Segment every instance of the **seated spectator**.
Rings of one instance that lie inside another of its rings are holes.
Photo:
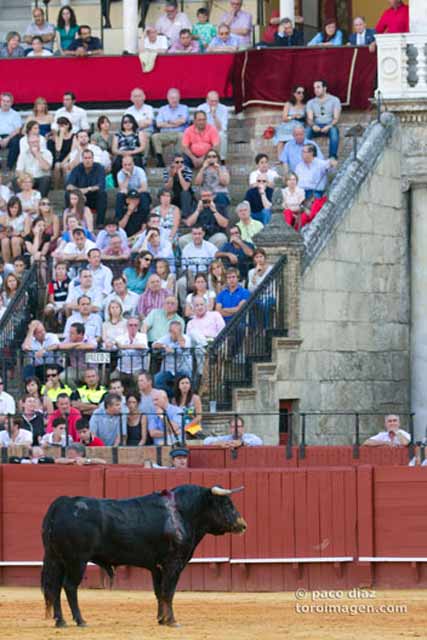
[[[118,300],[122,306],[123,310],[123,316],[127,318],[136,314],[137,309],[140,298],[137,294],[129,290],[128,289],[126,279],[124,275],[114,276],[112,283],[113,291],[104,301],[104,310],[107,309],[111,301]]]
[[[42,8],[37,7],[32,10],[33,21],[27,28],[24,35],[24,41],[27,45],[31,45],[34,36],[41,36],[44,45],[48,50],[52,51],[56,33],[55,30],[55,26],[45,20],[45,14]]]
[[[209,22],[209,12],[207,8],[202,7],[197,10],[197,22],[193,26],[192,32],[193,38],[199,42],[201,52],[206,51],[210,43],[215,36],[217,31],[215,26]]]
[[[111,130],[111,120],[105,115],[103,115],[98,118],[96,125],[96,132],[91,136],[91,140],[92,144],[98,147],[103,151],[108,153],[111,157],[113,148],[113,143],[115,138],[115,134]]]
[[[166,299],[170,294],[167,289],[162,289],[161,285],[161,281],[158,275],[153,274],[148,278],[147,286],[143,294],[139,297],[138,306],[138,312],[142,319],[145,319],[152,309],[162,309]]]
[[[4,184],[1,183],[1,177],[0,179],[0,215],[6,215],[7,207],[7,203],[12,196],[14,195],[10,188]],[[39,196],[40,198],[40,193]]]
[[[330,170],[336,167],[337,161],[333,158],[326,160],[320,160],[315,156],[316,148],[310,144],[306,144],[303,149],[303,161],[297,165],[296,172],[300,188],[304,190],[306,198],[312,198],[310,197],[321,198],[324,194],[327,183],[327,175]]]
[[[159,34],[155,26],[153,25],[147,25],[140,41],[140,52],[148,51],[152,51],[158,53],[165,53],[168,49],[169,45],[167,37]]]
[[[36,410],[36,400],[33,396],[27,395],[23,399],[23,408],[21,416],[22,428],[28,430],[32,435],[32,443],[34,446],[39,445],[44,433],[44,424],[43,413]]]
[[[314,88],[315,98],[311,99],[307,104],[307,123],[310,128],[307,134],[308,139],[312,139],[321,136],[327,136],[329,139],[329,157],[337,159],[338,155],[339,141],[339,130],[337,126],[341,112],[341,104],[339,98],[328,93],[328,86],[325,80],[319,80],[314,82]]]
[[[0,447],[8,447],[14,445],[32,446],[33,442],[33,436],[32,431],[27,428],[24,428],[23,421],[20,417],[13,417],[9,424],[10,432],[7,428],[0,431]]]
[[[353,33],[349,35],[349,40],[347,44],[353,46],[369,46],[370,51],[375,51],[375,29],[367,28],[366,22],[364,18],[360,16],[358,16],[353,19]]]
[[[174,41],[169,49],[169,53],[199,53],[200,51],[199,43],[197,41],[192,39],[192,34],[190,29],[185,28],[180,31],[178,40]]]
[[[104,442],[98,437],[93,434],[90,430],[89,423],[87,418],[80,418],[76,423],[76,430],[78,434],[79,438],[79,442],[86,447],[101,447],[105,446]]]
[[[36,262],[40,263],[46,261],[46,257],[50,249],[52,237],[46,230],[46,225],[42,217],[38,217],[32,223],[30,233],[24,236],[24,240],[25,256],[30,259],[30,264]]]
[[[268,265],[267,260],[267,255],[264,249],[260,248],[256,248],[253,255],[253,259],[255,267],[249,271],[248,276],[248,290],[252,293],[270,272],[272,268],[272,265]]]
[[[177,378],[175,385],[173,403],[178,409],[176,419],[181,428],[184,427],[186,437],[195,438],[202,430],[201,421],[202,423],[202,404],[200,396],[194,392],[190,376],[181,376]]]
[[[75,442],[79,440],[76,428],[76,424],[79,419],[81,419],[81,414],[76,408],[71,405],[70,399],[68,393],[62,392],[57,396],[56,403],[57,407],[54,412],[49,415],[46,429],[46,433],[53,433],[53,423],[58,418],[66,420],[66,430],[68,426],[68,434],[73,440]]]
[[[172,295],[168,295],[165,300],[163,307],[161,308],[152,309],[145,318],[142,327],[142,332],[147,335],[147,339],[149,344],[156,342],[163,336],[167,334],[171,322],[175,321],[180,323],[183,331],[184,331],[185,325],[184,321],[177,312],[178,306],[178,301],[176,297]]]
[[[4,390],[4,384],[3,379],[4,378],[0,377],[0,424],[5,424],[5,415],[14,415],[16,410],[16,405],[13,396],[8,393]]]
[[[43,324],[39,320],[34,320],[30,322],[26,336],[22,345],[21,349],[30,355],[28,360],[29,364],[24,367],[24,378],[36,375],[40,380],[44,380],[44,369],[45,365],[54,363],[54,354],[49,354],[58,347],[59,342],[58,338],[55,334],[47,332]]]
[[[1,303],[3,305],[0,309],[1,316],[3,316],[6,307],[10,304],[17,292],[20,285],[20,281],[15,275],[14,273],[9,273],[6,277],[4,281]]]
[[[56,257],[63,257],[64,260],[69,261],[81,261],[87,258],[89,250],[96,247],[95,243],[87,238],[83,229],[79,227],[73,229],[71,234],[72,240],[66,243],[64,247],[59,246],[57,251],[55,253]],[[68,220],[72,220],[70,216]]]
[[[154,207],[151,213],[158,214],[160,221],[160,228],[165,230],[167,233],[168,240],[171,244],[175,242],[181,219],[181,214],[179,208],[172,204],[172,192],[167,189],[162,189],[159,193],[159,200],[160,202],[158,206]]]
[[[161,285],[163,289],[167,289],[171,292],[175,292],[176,284],[176,280],[175,276],[171,271],[168,259],[164,259],[162,258],[155,261],[155,273],[160,277],[161,281]]]
[[[127,280],[129,290],[139,295],[141,295],[144,291],[149,277],[151,273],[151,269],[153,261],[153,256],[148,250],[134,256],[132,266],[126,267],[123,272],[123,273]]]
[[[61,374],[61,380],[65,381],[73,388],[77,387],[80,381],[86,366],[86,353],[97,349],[97,343],[96,339],[85,335],[85,328],[82,323],[76,322],[69,327],[69,339],[64,341],[57,345],[58,350],[70,352],[68,356],[68,366]]]
[[[129,247],[125,246],[122,241],[121,235],[117,232],[112,234],[109,241],[109,245],[103,250],[102,255],[102,259],[114,260],[118,260],[123,261],[128,259],[130,255],[130,251]]]
[[[169,265],[172,272],[175,272],[175,257],[171,243],[167,241],[162,243],[159,229],[154,227],[147,227],[146,232],[147,230],[146,236],[142,244],[141,249],[144,251],[149,251],[154,259],[162,258],[168,260]]]
[[[59,394],[64,394],[69,397],[72,395],[72,389],[60,380],[60,368],[58,364],[48,364],[46,367],[46,381],[41,389],[41,393],[44,399],[48,399],[56,410],[56,405]]]
[[[28,174],[32,177],[35,188],[40,192],[42,197],[47,196],[50,188],[51,180],[51,169],[53,162],[53,157],[50,151],[46,148],[42,149],[40,143],[39,136],[33,134],[28,137],[28,149],[19,154],[16,166],[17,179],[22,178],[23,174]]]
[[[62,52],[64,56],[86,57],[91,56],[103,55],[103,50],[101,40],[97,37],[92,36],[91,31],[91,27],[88,25],[81,25],[78,30],[77,37],[72,40],[68,48]]]
[[[199,273],[194,276],[193,290],[194,291],[188,294],[185,301],[184,316],[191,319],[194,315],[194,301],[197,297],[201,297],[205,302],[209,311],[214,310],[216,296],[215,292],[209,289],[207,276],[203,273]]]
[[[128,318],[126,330],[116,338],[116,345],[119,351],[116,371],[119,375],[122,382],[132,384],[136,376],[146,369],[147,350],[148,348],[146,332],[140,332],[140,321],[138,316],[132,316]]]
[[[96,245],[99,250],[103,253],[109,248],[112,238],[118,234],[121,239],[123,252],[128,248],[128,240],[127,235],[124,229],[120,228],[117,222],[111,220],[106,223],[105,228],[101,229],[98,234],[96,238]]]
[[[332,18],[325,20],[322,31],[320,32],[308,42],[307,46],[313,46],[317,45],[326,46],[343,46],[343,35],[342,31],[337,28],[336,19]]]
[[[214,201],[216,206],[221,213],[227,210],[230,203],[230,199],[228,189],[230,182],[230,175],[225,166],[221,166],[219,153],[213,149],[208,152],[204,161],[195,177],[194,182],[194,186],[200,186],[201,190],[207,190],[212,192],[214,196]]]
[[[118,446],[122,444],[126,444],[127,430],[127,408],[123,409],[120,396],[113,393],[108,393],[104,400],[104,405],[96,409],[91,416],[89,424],[91,432],[102,440],[106,446]]]
[[[240,272],[235,268],[228,268],[226,277],[227,281],[227,286],[218,294],[216,304],[216,309],[222,316],[226,324],[230,321],[243,305],[250,296],[250,292],[246,289],[239,285]]]
[[[230,236],[229,241],[225,243],[217,253],[215,257],[223,260],[226,269],[235,265],[238,270],[242,279],[246,280],[249,268],[252,264],[252,259],[255,248],[253,244],[242,240],[240,229],[237,225],[230,227]]]
[[[22,254],[25,223],[25,217],[23,213],[20,199],[16,196],[12,196],[7,203],[6,214],[0,217],[0,239],[2,256],[5,262],[9,263],[11,259]]]
[[[203,297],[195,296],[193,302],[194,315],[187,325],[187,334],[195,344],[204,346],[209,342],[215,339],[225,326],[225,322],[222,316],[218,311],[208,310],[208,306]]]
[[[147,222],[150,207],[151,197],[147,185],[147,177],[145,172],[141,167],[136,166],[132,156],[124,156],[122,160],[122,167],[117,176],[119,190],[116,197],[116,218],[129,237],[137,233],[143,224]]]
[[[95,248],[88,251],[88,262],[87,269],[92,275],[93,286],[95,290],[101,292],[104,297],[110,294],[112,289],[112,282],[113,274],[110,268],[101,263],[101,251],[97,248]]]
[[[300,125],[304,126],[306,115],[306,109],[304,100],[305,90],[302,85],[295,85],[292,90],[292,93],[290,98],[285,104],[282,115],[282,123],[276,128],[273,142],[277,147],[277,152],[279,160],[286,142],[292,139],[295,126]]]
[[[249,179],[249,183],[250,187],[256,186],[258,177],[263,177],[265,178],[269,187],[274,188],[274,181],[280,177],[278,173],[275,169],[270,168],[269,159],[268,155],[264,153],[259,153],[255,158],[256,169],[250,173]]]
[[[282,18],[278,25],[277,31],[274,35],[272,45],[276,47],[287,47],[304,46],[304,33],[302,28],[293,27],[292,21],[288,18]]]
[[[229,12],[223,14],[220,19],[220,23],[224,23],[230,27],[231,33],[233,35],[238,39],[239,47],[244,48],[249,48],[252,44],[252,15],[241,8],[243,3],[242,0],[230,0],[230,8]],[[218,27],[218,33],[222,30]]]
[[[219,52],[233,52],[237,51],[240,45],[240,41],[238,36],[232,34],[229,25],[223,22],[218,25],[217,35],[213,37],[208,47],[207,51],[212,53]]]
[[[146,164],[149,153],[151,136],[154,131],[154,111],[152,107],[145,102],[146,98],[145,92],[140,88],[134,88],[131,93],[130,98],[132,105],[125,110],[125,115],[132,115],[135,119],[137,123],[139,131],[144,133],[146,141],[144,152],[144,159]],[[166,50],[168,45],[166,41]]]
[[[208,278],[209,288],[213,290],[217,294],[225,288],[226,284],[226,272],[223,261],[219,259],[218,260],[214,259],[209,265],[208,274]]]
[[[49,253],[55,249],[60,235],[60,219],[58,215],[54,213],[52,205],[48,198],[42,198],[40,201],[37,214],[37,218],[42,219],[45,224],[45,233],[50,236],[50,240]]]
[[[78,189],[85,195],[88,206],[96,211],[97,219],[97,224],[102,227],[104,224],[107,202],[107,198],[105,188],[105,172],[102,165],[94,161],[94,153],[90,150],[85,150],[82,155],[82,162],[75,167],[68,176],[66,188],[68,192],[73,190]]]
[[[53,54],[51,50],[44,48],[44,44],[43,40],[41,36],[35,35],[31,41],[31,45],[32,49],[27,53],[27,57],[34,57],[38,58],[45,57],[52,57]]]
[[[147,416],[155,413],[154,401],[154,397],[164,394],[164,392],[153,388],[153,380],[152,376],[148,371],[144,371],[138,376],[137,383],[138,393],[140,397],[139,406],[139,411]]]
[[[86,457],[86,450],[84,445],[78,442],[74,442],[66,449],[66,453],[65,457],[58,457],[53,460],[55,464],[70,465],[74,465],[81,466],[91,464],[106,464],[105,459],[90,457],[92,458]]]
[[[385,430],[367,439],[363,444],[363,446],[368,446],[372,447],[385,446],[397,447],[402,446],[408,446],[411,440],[410,434],[406,430],[401,429],[399,416],[392,414],[385,416],[384,425]]]
[[[21,282],[25,274],[27,266],[25,260],[23,256],[16,256],[12,262],[12,272]],[[0,264],[0,283],[1,281],[1,262]]]
[[[203,445],[213,445],[225,448],[230,448],[234,449],[243,446],[259,446],[263,444],[262,439],[257,435],[245,432],[245,427],[243,418],[241,416],[237,416],[229,421],[229,430],[231,432],[227,435],[219,436],[210,436],[204,439]]]
[[[44,97],[38,97],[34,102],[32,112],[27,116],[26,125],[31,121],[35,121],[39,126],[39,132],[41,136],[47,137],[51,131],[51,127],[53,120],[53,116],[49,113],[49,109],[47,101]]]
[[[66,302],[66,311],[69,312],[78,310],[78,300],[81,296],[85,296],[89,298],[91,302],[90,308],[90,312],[97,313],[102,309],[104,296],[102,287],[94,283],[92,272],[88,267],[82,267],[79,272],[78,279],[74,280],[69,287],[69,291]]]
[[[116,341],[119,335],[122,335],[126,329],[127,323],[123,316],[123,307],[120,301],[116,299],[110,301],[108,305],[105,309],[105,320],[102,326],[102,344],[104,349],[111,350],[116,348]]]
[[[161,167],[165,167],[163,152],[163,147],[173,144],[175,147],[175,153],[179,152],[181,148],[182,135],[188,123],[189,117],[188,107],[180,103],[180,93],[178,89],[172,88],[168,90],[167,97],[168,104],[159,109],[156,121],[159,132],[152,135],[152,142],[157,161],[157,166]]]
[[[248,201],[243,201],[236,206],[236,210],[239,220],[236,226],[239,228],[242,240],[246,242],[252,243],[252,238],[264,228],[264,225],[251,217],[251,209]]]
[[[304,189],[298,186],[298,177],[294,172],[289,172],[286,181],[286,188],[282,190],[282,197],[283,215],[286,223],[298,230],[301,226],[301,215],[303,214],[302,205],[306,197]]]
[[[147,425],[147,416],[142,415],[139,408],[140,397],[138,393],[129,393],[126,398],[126,404],[128,409],[127,422],[127,446],[143,446],[148,444],[152,444],[152,439],[148,436]]]
[[[321,151],[319,146],[313,141],[306,137],[306,132],[304,127],[301,123],[294,126],[292,134],[292,139],[286,143],[284,149],[279,158],[279,159],[284,165],[284,170],[285,176],[290,171],[295,172],[297,166],[303,159],[303,149],[305,144],[313,144],[315,147],[317,152],[316,157],[322,160],[324,159],[323,153]]]
[[[56,263],[54,270],[54,278],[48,284],[48,301],[44,311],[45,323],[57,329],[59,324],[62,324],[65,316],[65,311],[64,307],[66,301],[71,280],[68,276],[67,271],[67,264],[61,261]]]
[[[245,195],[245,199],[249,204],[253,220],[261,222],[264,226],[270,222],[272,214],[272,206],[273,188],[268,185],[268,179],[261,174],[256,180],[256,186],[249,188]]]
[[[215,257],[218,247],[211,242],[204,240],[205,233],[203,228],[200,224],[196,223],[192,229],[191,234],[191,241],[186,244],[182,252],[182,274],[177,283],[177,287],[178,297],[182,308],[184,308],[188,290],[193,286],[195,275],[199,272],[206,272],[210,261]]]
[[[59,118],[65,117],[72,123],[72,130],[74,134],[81,130],[89,130],[90,126],[88,122],[86,110],[75,105],[76,98],[72,92],[65,92],[63,96],[63,106],[56,111],[54,117],[54,122],[52,126],[52,130],[58,130]]]
[[[57,417],[52,422],[52,431],[46,434],[41,438],[40,445],[45,448],[52,447],[64,447],[72,444],[73,440],[69,434],[67,437],[66,419],[63,417]]]
[[[184,164],[184,159],[182,154],[176,154],[170,168],[165,168],[163,174],[164,188],[172,192],[172,204],[181,209],[184,218],[192,212],[193,206],[193,193],[191,188],[192,180],[192,170]]]
[[[181,430],[177,418],[177,408],[169,402],[167,394],[163,391],[160,391],[153,397],[154,413],[148,414],[147,428],[154,445],[159,446],[166,444],[169,445],[179,442],[181,438]]]
[[[42,385],[40,381],[37,377],[33,376],[24,379],[24,395],[29,395],[35,398],[36,401],[35,410],[43,413],[46,415],[50,414],[54,410],[54,406],[50,398],[45,395],[42,395]],[[19,406],[21,410],[23,407],[23,401],[19,399]],[[0,419],[0,424],[4,421],[4,415]]]
[[[74,10],[68,5],[62,6],[58,14],[56,30],[58,46],[58,49],[62,56],[67,49],[68,49],[78,33],[79,27],[77,24],[76,16]]]
[[[84,384],[80,385],[72,394],[70,399],[73,407],[74,407],[84,416],[90,416],[98,407],[108,390],[104,386],[100,384],[100,378],[96,369],[92,368],[87,368],[83,374]]]
[[[385,10],[381,16],[375,28],[376,33],[380,34],[385,33],[391,34],[392,33],[406,33],[410,31],[409,20],[409,9],[408,5],[403,3],[402,0],[387,0],[390,8]]]
[[[140,232],[135,235],[129,241],[132,247],[132,253],[140,251],[143,246],[147,236],[148,231],[154,228],[158,230],[160,235],[160,243],[163,248],[166,244],[170,244],[168,232],[160,226],[161,221],[160,217],[154,209],[150,213],[148,220],[147,225],[142,225]]]
[[[183,221],[187,227],[202,227],[206,240],[213,244],[219,248],[226,241],[227,237],[225,232],[228,225],[228,218],[226,212],[220,213],[215,204],[213,194],[210,189],[203,189],[201,192],[201,197],[194,212]],[[182,251],[192,240],[192,234],[186,234],[179,239],[179,246]]]
[[[67,160],[64,164],[64,170],[68,176],[69,171],[70,172],[82,162],[83,158],[83,154],[86,150],[90,150],[93,153],[94,161],[102,165],[107,172],[111,166],[109,155],[102,151],[100,147],[90,143],[89,131],[83,130],[77,132],[74,138],[71,151],[68,156]]]
[[[12,107],[14,99],[11,93],[2,91],[0,95],[0,149],[8,149],[7,163],[7,167],[10,172],[13,169],[16,163],[19,153],[19,145],[20,133],[22,122],[20,115]]]
[[[225,161],[227,156],[227,141],[228,119],[228,111],[227,107],[219,102],[219,94],[215,91],[209,91],[206,97],[206,102],[197,107],[197,111],[204,111],[207,116],[207,121],[209,125],[214,126],[218,133],[220,138],[220,155],[221,161]]]
[[[175,378],[184,375],[191,377],[193,366],[191,348],[191,339],[183,333],[182,324],[178,321],[172,321],[169,325],[169,330],[167,334],[162,337],[152,345],[152,349],[161,349],[164,353],[164,357],[161,366],[161,371],[155,377],[155,384],[156,388],[166,391],[170,399],[173,395],[173,387]]]
[[[0,58],[17,58],[25,56],[25,50],[21,43],[21,37],[19,33],[15,31],[9,31],[6,36],[5,42],[0,48]]]
[[[93,309],[97,309],[98,307],[94,305],[92,299],[87,295],[80,295],[76,301],[77,304],[72,303],[69,307],[76,307],[68,318],[64,328],[64,339],[69,342],[70,338],[71,327],[77,323],[84,325],[85,337],[94,340],[95,342],[100,339],[102,331],[102,321],[99,313],[92,311]],[[97,304],[102,304],[101,302],[97,302]]]
[[[54,188],[59,189],[66,179],[66,175],[70,169],[70,159],[75,135],[72,130],[72,125],[70,120],[65,117],[59,117],[57,121],[57,129],[53,133],[53,139],[50,140],[48,145],[54,157],[53,177],[54,179]]]
[[[170,43],[173,43],[179,39],[179,35],[182,29],[189,29],[191,33],[192,24],[186,14],[182,12],[178,12],[178,6],[175,0],[166,0],[164,9],[164,13],[156,22],[155,26],[158,33],[167,37]]]
[[[113,176],[116,178],[118,173],[122,169],[127,172],[129,171],[129,166],[124,170],[122,162],[125,157],[131,157],[134,164],[139,167],[143,167],[143,157],[147,142],[147,138],[144,132],[138,129],[138,125],[136,120],[132,114],[126,114],[121,118],[120,128],[113,141],[112,153],[115,157],[112,169]],[[137,188],[131,183],[139,182],[141,174],[133,176],[133,181],[131,181],[130,188]],[[147,180],[144,171],[144,180],[147,184]],[[122,174],[122,182],[126,176]]]

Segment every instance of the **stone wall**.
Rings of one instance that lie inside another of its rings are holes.
[[[235,394],[236,410],[278,411],[280,399],[294,400],[296,409],[303,412],[389,412],[404,413],[409,411],[409,305],[408,224],[407,199],[401,188],[400,151],[400,131],[397,122],[387,121],[387,131],[381,132],[373,127],[369,133],[371,141],[375,139],[375,153],[380,157],[365,178],[361,161],[354,169],[364,181],[356,185],[348,167],[336,184],[342,188],[347,182],[354,191],[343,195],[341,203],[337,201],[329,221],[324,219],[328,213],[327,209],[306,236],[300,291],[300,310],[299,339],[294,332],[290,338],[275,341],[274,363],[255,365],[252,396],[246,390]],[[307,442],[314,444],[347,444],[352,442],[354,417],[307,417]],[[268,442],[277,443],[277,418],[257,424],[257,432],[263,431]],[[362,437],[377,431],[381,425],[382,417],[361,418]],[[340,205],[348,196],[350,205],[340,211]]]

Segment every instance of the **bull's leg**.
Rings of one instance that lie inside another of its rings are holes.
[[[67,570],[64,581],[64,587],[73,618],[78,626],[87,626],[81,614],[78,603],[78,587],[83,577],[86,567],[86,561],[66,568]]]
[[[63,585],[64,575],[64,568],[54,555],[46,553],[44,561],[41,579],[43,592],[45,597],[46,607],[46,615],[48,616],[53,606],[53,616],[56,627],[65,627],[66,623],[63,616],[61,605],[61,590]]]
[[[162,624],[161,620],[163,619],[164,611],[164,603],[162,597],[162,592],[161,588],[162,580],[162,573],[160,568],[155,568],[157,569],[152,570],[152,577],[153,585],[156,597],[158,604],[158,608],[157,619],[160,625]]]
[[[179,626],[175,619],[173,609],[173,599],[180,574],[185,565],[177,567],[175,565],[173,568],[169,567],[168,568],[164,567],[163,571],[161,589],[161,600],[163,603],[163,612],[162,617],[159,621],[159,624],[171,626]]]
[[[55,595],[53,602],[53,609],[54,613],[53,616],[55,620],[55,627],[61,628],[67,626],[67,624],[63,616],[61,604],[61,584],[59,584],[58,588]]]

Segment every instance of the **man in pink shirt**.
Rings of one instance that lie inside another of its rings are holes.
[[[204,345],[209,341],[214,339],[225,326],[225,321],[219,312],[215,311],[209,311],[205,300],[201,296],[195,297],[193,302],[194,316],[187,325],[187,334],[196,342]]]
[[[191,167],[200,168],[203,163],[208,152],[214,149],[219,152],[219,145],[220,141],[217,129],[212,125],[207,124],[207,116],[204,111],[198,110],[194,116],[194,124],[188,127],[183,134],[182,143],[182,147],[188,163]]]
[[[191,32],[192,26],[190,21],[185,13],[178,11],[176,0],[167,0],[165,4],[164,15],[159,18],[156,23],[155,26],[158,32],[159,33],[166,36],[171,44],[178,40],[181,29],[189,29]]]
[[[223,23],[229,26],[232,34],[238,38],[241,47],[249,47],[252,43],[252,15],[242,9],[242,0],[230,0],[230,11],[222,15],[219,23]]]
[[[57,418],[61,417],[66,419],[68,424],[68,432],[74,442],[79,442],[79,436],[76,429],[76,423],[82,416],[79,410],[71,406],[70,399],[66,393],[60,393],[57,398],[56,403],[57,408],[49,417],[46,429],[46,433],[51,433],[53,430],[53,421]]]
[[[179,36],[179,40],[173,42],[169,50],[170,53],[199,53],[200,50],[198,42],[192,39],[192,35],[190,30],[185,28],[180,31]]]
[[[377,34],[389,33],[405,33],[409,32],[409,7],[400,0],[388,0],[390,7],[389,9],[385,10],[375,28]]]

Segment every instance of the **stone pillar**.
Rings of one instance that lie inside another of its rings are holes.
[[[410,33],[427,34],[427,4],[425,0],[410,0],[409,4],[410,24]]]
[[[138,0],[123,0],[123,50],[132,53],[137,53],[138,49],[138,24],[139,20],[138,11]]]
[[[412,203],[411,226],[411,409],[415,414],[415,434],[416,440],[422,439],[426,433],[427,425],[427,394],[426,390],[427,378],[427,247],[427,184],[413,184],[411,189]]]
[[[295,14],[295,0],[280,0],[280,17],[283,18],[290,18],[294,24]]]

